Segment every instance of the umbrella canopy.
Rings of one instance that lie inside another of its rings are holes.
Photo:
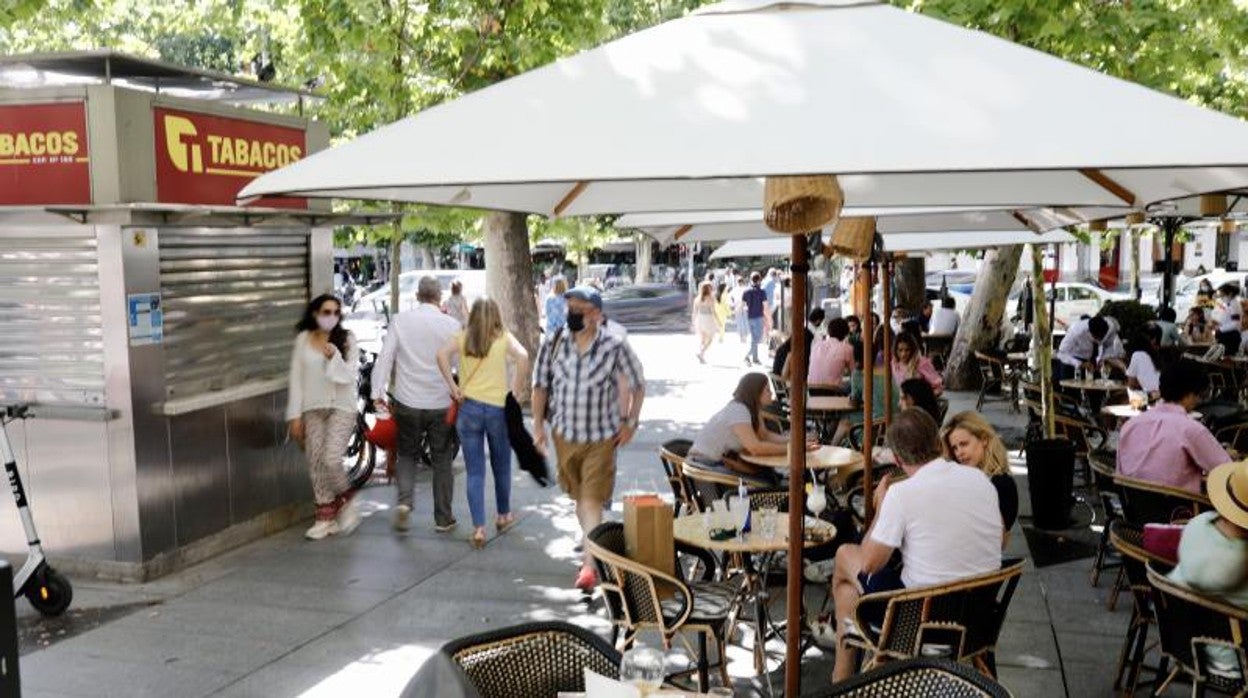
[[[734,0],[709,7],[445,103],[259,178],[242,190],[241,199],[270,195],[383,199],[562,215],[663,211],[731,210],[757,207],[762,198],[764,175],[836,174],[849,206],[1135,205],[1248,186],[1248,123],[976,31],[870,0]],[[1097,104],[1096,110],[1071,109],[1070,104]]]
[[[878,231],[885,237],[886,249],[899,250],[920,248],[887,247],[888,237],[899,234],[947,234],[952,230],[969,242],[964,247],[989,246],[968,241],[977,234],[1015,233],[1025,238],[1036,238],[1036,233],[1124,214],[1121,208],[1052,208],[1035,207],[1022,209],[988,209],[984,208],[950,209],[908,208],[881,209],[846,208],[842,216],[868,216],[876,218]],[[621,216],[615,223],[620,227],[641,229],[663,244],[757,239],[770,233],[764,228],[762,210],[757,208],[751,211],[719,211],[688,213],[637,214]]]
[[[1077,238],[1063,231],[1053,231],[1042,234],[1008,231],[971,231],[965,232],[896,233],[882,235],[884,252],[906,252],[911,251],[977,249],[1016,244],[1058,244],[1079,242]],[[710,259],[721,259],[745,257],[787,257],[791,251],[790,239],[769,234],[760,224],[755,227],[755,237],[751,239],[736,239],[726,242],[710,255]]]

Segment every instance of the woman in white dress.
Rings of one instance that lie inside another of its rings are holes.
[[[691,319],[694,331],[698,335],[700,342],[700,349],[697,356],[700,362],[705,363],[705,354],[719,330],[719,324],[717,318],[717,310],[711,282],[704,282],[700,284],[698,298],[694,301]]]

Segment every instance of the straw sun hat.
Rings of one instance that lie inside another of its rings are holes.
[[[1238,527],[1248,529],[1248,461],[1226,463],[1214,469],[1208,476],[1207,487],[1209,498],[1220,516],[1225,518]]]

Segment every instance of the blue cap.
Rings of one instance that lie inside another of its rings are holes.
[[[564,299],[576,299],[592,303],[597,309],[601,310],[603,306],[601,295],[596,289],[590,286],[578,286],[565,292]]]

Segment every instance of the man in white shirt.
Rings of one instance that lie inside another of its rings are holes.
[[[947,297],[941,300],[941,307],[933,311],[929,324],[928,334],[935,336],[952,336],[956,334],[960,318],[956,308],[955,298]]]
[[[838,641],[833,681],[847,679],[854,669],[853,653],[843,642],[847,622],[852,618],[859,599],[865,593],[937,585],[998,570],[1001,562],[1002,522],[996,490],[982,470],[942,459],[937,424],[924,410],[913,408],[902,411],[886,431],[886,444],[908,479],[891,486],[886,475],[874,492],[878,515],[860,545],[842,544],[837,553],[833,584]],[[899,574],[889,561],[899,550],[902,564]]]
[[[1081,320],[1071,325],[1067,333],[1060,344],[1054,360],[1055,379],[1062,380],[1074,378],[1077,369],[1082,368],[1093,370],[1102,362],[1107,361],[1122,363],[1125,353],[1118,335],[1118,325],[1116,319],[1099,316]]]
[[[416,308],[396,315],[392,321],[372,373],[372,397],[379,410],[391,411],[398,429],[398,457],[395,465],[398,496],[394,527],[398,531],[409,530],[417,459],[423,443],[428,443],[433,474],[433,489],[435,528],[438,532],[450,532],[457,524],[452,511],[454,480],[451,465],[456,451],[455,426],[447,424],[446,418],[451,399],[437,365],[437,351],[461,329],[458,322],[440,311],[442,289],[436,277],[424,276],[418,282]],[[395,380],[394,405],[387,404],[385,395],[392,373]]]

